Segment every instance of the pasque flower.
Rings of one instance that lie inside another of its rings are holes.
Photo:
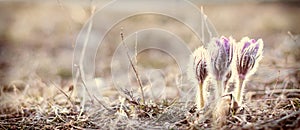
[[[262,59],[263,42],[261,39],[257,40],[244,37],[239,43],[235,43],[234,39],[230,37],[228,38],[222,36],[218,38],[213,38],[208,45],[207,50],[202,47],[198,48],[191,56],[190,62],[188,70],[188,74],[189,78],[193,80],[198,86],[197,97],[197,104],[198,108],[202,108],[208,104],[213,111],[212,115],[214,120],[218,125],[218,122],[224,123],[224,120],[221,119],[226,117],[225,116],[229,114],[229,108],[235,108],[237,100],[239,106],[242,102],[243,94],[244,87],[246,82],[250,76],[254,74],[258,66],[259,61]],[[237,80],[238,85],[236,85],[233,96],[235,98],[229,97],[231,98],[224,97],[225,86],[231,76]],[[208,89],[203,89],[205,81],[209,83],[217,82],[217,86],[211,85],[214,86],[213,93],[208,94]],[[209,82],[212,77],[213,81]],[[210,99],[206,98],[210,96]],[[213,102],[210,101],[212,98]],[[210,78],[206,78],[209,76]]]
[[[210,60],[208,67],[208,71],[216,81],[217,82],[216,95],[216,99],[219,99],[222,95],[225,88],[224,84],[226,79],[226,75],[227,75],[231,68],[231,64],[233,57],[233,45],[235,41],[230,37],[228,38],[222,36],[219,38],[213,38],[210,42],[208,47]]]
[[[235,64],[238,77],[238,85],[235,89],[235,97],[239,105],[240,104],[242,103],[243,93],[246,81],[247,81],[250,76],[254,74],[257,69],[259,62],[262,58],[263,48],[263,43],[262,39],[254,40],[256,39],[251,39],[247,37],[245,37],[236,45],[235,54]]]
[[[188,68],[188,78],[194,82],[199,87],[197,88],[196,103],[198,108],[203,108],[205,104],[205,99],[206,94],[204,94],[204,92],[203,85],[208,74],[207,69],[207,61],[206,63],[207,57],[207,50],[203,47],[198,47],[200,48],[196,49],[190,57],[190,62]]]

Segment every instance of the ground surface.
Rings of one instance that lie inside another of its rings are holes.
[[[81,99],[75,96],[82,91],[72,85],[72,58],[77,34],[91,14],[92,5],[100,4],[95,8],[99,8],[107,1],[79,2],[74,3],[63,1],[41,3],[37,2],[1,2],[0,7],[0,121],[0,129],[82,129],[86,128],[101,129],[201,129],[214,128],[210,119],[200,118],[203,112],[194,110],[194,92],[192,85],[186,78],[186,74],[180,74],[175,61],[171,57],[160,51],[152,50],[141,52],[136,58],[142,81],[145,86],[145,104],[142,100],[141,93],[133,76],[131,88],[117,88],[111,81],[110,63],[115,49],[120,41],[120,27],[124,28],[126,34],[145,27],[160,27],[169,29],[184,39],[191,50],[201,45],[186,28],[176,21],[159,16],[148,15],[133,17],[116,25],[107,36],[97,53],[96,66],[96,76],[103,85],[95,91],[91,90],[92,95],[86,95],[89,99],[83,109]],[[225,125],[221,128],[228,129],[300,129],[300,68],[299,64],[300,48],[300,31],[299,20],[300,8],[299,3],[207,3],[203,5],[205,12],[215,26],[220,35],[233,36],[238,39],[244,36],[263,39],[265,44],[264,51],[264,57],[256,74],[252,76],[247,85],[245,97],[245,104],[236,111],[228,116]],[[150,74],[150,79],[141,72],[148,72],[151,68],[161,69]],[[122,12],[121,9],[108,15],[116,15]],[[141,41],[149,41],[149,38],[145,37]],[[178,79],[183,78],[182,82],[178,85]],[[101,32],[101,25],[97,31]],[[161,87],[166,88],[161,92]],[[159,93],[157,96],[152,93]],[[200,7],[200,3],[195,3]]]

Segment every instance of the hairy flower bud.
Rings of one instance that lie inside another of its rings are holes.
[[[224,84],[226,79],[226,75],[227,75],[231,68],[231,64],[233,59],[233,44],[236,42],[231,37],[227,38],[223,36],[219,37],[221,38],[213,38],[210,42],[208,47],[209,53],[210,58],[209,59],[210,61],[208,67],[208,71],[216,81],[217,82],[217,86],[216,90],[217,94],[215,95],[217,100],[219,98],[220,98],[225,90],[225,86]]]
[[[258,63],[262,58],[263,42],[261,39],[257,40],[253,39],[249,39],[248,37],[244,37],[237,45],[236,54],[236,64],[237,72],[239,76],[239,78],[244,79],[251,75],[256,71],[258,64]]]
[[[208,74],[207,71],[207,62],[206,64],[207,56],[207,52],[205,48],[201,47],[200,47],[194,51],[190,58],[189,71],[188,69],[189,74],[188,75],[191,80],[196,83],[203,83]]]
[[[234,40],[230,37],[229,39],[223,36],[219,38],[213,38],[210,43],[209,46],[210,61],[209,70],[212,73],[216,80],[222,80],[227,74],[230,69],[230,67],[233,57],[233,46]]]

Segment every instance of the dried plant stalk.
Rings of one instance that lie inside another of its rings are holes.
[[[132,68],[135,74],[137,82],[138,82],[141,92],[142,99],[144,104],[145,104],[145,98],[144,94],[143,87],[139,74],[134,64],[130,55],[129,54],[129,50],[127,45],[124,41],[124,35],[122,30],[120,34],[121,36],[122,44],[125,48],[126,50],[126,54]]]

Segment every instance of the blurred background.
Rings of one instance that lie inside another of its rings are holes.
[[[90,16],[92,8],[100,9],[110,1],[72,1],[59,0],[55,1],[0,1],[0,86],[3,91],[9,91],[8,87],[12,84],[22,89],[30,81],[37,79],[47,82],[53,82],[61,86],[66,86],[71,84],[72,74],[72,59],[76,38],[81,29]],[[264,84],[272,83],[274,79],[281,78],[285,81],[291,82],[293,87],[299,87],[300,71],[299,73],[300,47],[300,2],[296,1],[251,1],[245,0],[243,1],[233,0],[221,2],[218,0],[208,2],[195,0],[190,1],[199,7],[203,6],[204,12],[215,27],[219,35],[232,36],[239,40],[244,36],[248,36],[252,38],[263,38],[265,45],[264,58],[256,76],[252,78],[255,84],[265,83]],[[146,26],[151,27],[156,25],[168,27],[185,40],[189,41],[188,46],[192,50],[201,45],[195,38],[189,30],[177,21],[172,20],[160,16],[148,15],[136,16],[123,21],[110,31],[104,41],[107,44],[103,44],[97,55],[96,76],[106,79],[110,79],[110,60],[114,51],[113,51],[120,42],[120,27],[124,27],[125,33],[133,29]],[[176,67],[174,60],[167,55],[154,50],[141,53],[138,57],[139,65],[144,67],[161,68],[165,69],[164,76],[167,86],[174,86],[176,76],[170,76],[167,74],[172,72],[179,73],[171,67]],[[126,6],[111,13],[107,17],[126,11]],[[100,26],[99,29],[93,31],[103,31]],[[260,85],[263,87],[258,89],[265,89],[264,85]],[[176,91],[174,95],[169,98],[176,97]]]

